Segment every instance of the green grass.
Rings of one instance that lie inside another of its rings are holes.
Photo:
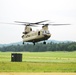
[[[23,62],[11,62],[11,52],[0,52],[0,72],[76,72],[76,52],[21,52],[23,55]]]
[[[31,52],[33,53],[28,52],[27,53],[23,53],[23,61],[28,61],[41,62],[76,62],[76,52],[37,52],[39,53],[35,52]]]
[[[36,62],[38,63],[32,62],[18,62],[20,63],[16,62],[0,62],[0,72],[76,72],[76,63],[40,63]]]

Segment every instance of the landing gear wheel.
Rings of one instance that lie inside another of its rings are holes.
[[[45,40],[43,43],[44,44],[46,44]]]
[[[33,44],[35,45],[35,41]]]
[[[23,43],[24,45],[24,42]]]

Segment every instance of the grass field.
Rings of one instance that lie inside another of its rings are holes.
[[[11,62],[11,52],[0,52],[0,72],[76,72],[76,52],[20,52],[21,53],[23,54],[23,60],[22,61],[24,62]],[[15,52],[18,53],[19,53],[19,52]]]

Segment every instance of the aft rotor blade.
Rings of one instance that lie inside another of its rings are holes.
[[[0,24],[13,24],[14,26],[15,23],[12,23],[0,22]],[[16,24],[16,25],[17,25],[18,24]]]
[[[20,23],[31,24],[37,24],[42,23],[50,20],[45,20],[43,21],[33,23],[27,22],[15,21],[13,22]]]
[[[0,22],[0,24],[5,24],[16,25],[25,25],[25,24],[13,23],[12,23]]]
[[[29,22],[25,22],[17,21],[13,21],[16,23],[28,23],[29,25]]]
[[[43,21],[42,21],[34,23],[35,24],[39,24],[50,20],[45,20]]]

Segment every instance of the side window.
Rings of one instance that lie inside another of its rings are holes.
[[[46,34],[46,31],[43,31],[43,34]]]
[[[30,28],[30,31],[32,31],[32,28]]]
[[[38,35],[40,35],[40,31],[39,30]]]

